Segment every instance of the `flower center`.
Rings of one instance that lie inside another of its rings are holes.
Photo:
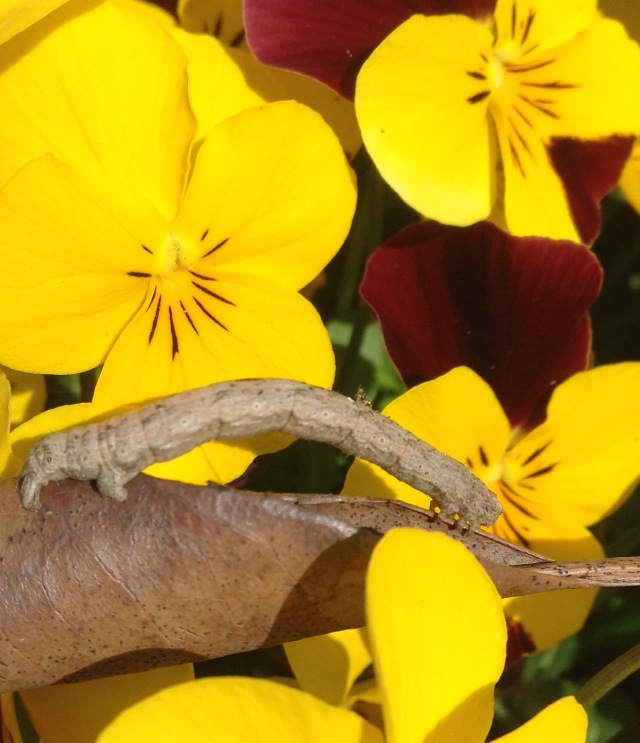
[[[198,253],[198,246],[168,233],[162,246],[155,250],[144,244],[139,245],[146,261],[151,260],[149,271],[132,270],[126,273],[132,278],[148,280],[146,295],[143,305],[141,322],[148,327],[147,344],[162,344],[171,355],[172,360],[180,353],[186,339],[187,344],[205,333],[210,336],[211,330],[229,332],[225,320],[230,308],[235,306],[234,301],[227,298],[225,290],[219,287],[217,278],[202,260],[222,248],[228,240],[223,240],[209,248],[203,256]],[[207,229],[200,242],[207,238]]]
[[[538,496],[536,494],[545,478],[550,473],[558,466],[559,462],[549,456],[549,448],[552,442],[548,441],[534,448],[525,444],[519,445],[520,440],[525,436],[525,432],[514,432],[510,446],[498,462],[479,475],[482,479],[498,497],[503,506],[503,514],[496,525],[495,533],[510,541],[518,541],[529,547],[528,537],[530,521],[536,518]]]
[[[493,92],[504,85],[505,70],[503,61],[498,54],[493,54],[490,59],[490,76],[489,81]]]
[[[165,278],[173,274],[182,269],[187,270],[192,267],[192,263],[189,257],[186,247],[172,233],[168,233],[165,243],[162,250],[158,252],[157,261],[157,276]]]

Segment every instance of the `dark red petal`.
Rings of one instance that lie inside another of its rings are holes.
[[[634,141],[634,137],[612,137],[596,141],[582,141],[571,139],[558,139],[553,141],[549,149],[549,154],[554,167],[564,184],[573,218],[582,241],[589,246],[594,241],[601,228],[599,203],[602,198],[617,185],[624,165],[630,154]]]
[[[379,319],[389,354],[409,387],[434,378],[461,364],[471,367],[493,387],[513,426],[531,426],[542,419],[549,394],[560,381],[587,366],[590,342],[588,310],[600,291],[602,272],[596,258],[585,247],[568,242],[537,238],[513,238],[487,222],[464,228],[447,227],[433,222],[420,222],[403,229],[375,251],[368,263],[360,294]]]
[[[320,80],[348,98],[353,99],[355,79],[362,64],[377,45],[395,28],[415,13],[438,14],[459,13],[482,19],[492,15],[496,0],[245,0],[244,13],[247,41],[256,57],[267,64],[300,72]]]
[[[526,631],[520,622],[512,618],[507,618],[507,632],[506,665],[521,660],[536,651],[536,646],[532,638]]]

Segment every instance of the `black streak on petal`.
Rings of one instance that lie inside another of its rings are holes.
[[[213,32],[212,35],[217,38],[219,38],[221,32],[223,19],[223,15],[221,12],[220,14],[216,20],[215,24],[213,28]]]
[[[519,498],[519,494],[510,487],[503,481],[501,480],[499,484],[504,494],[512,503]]]
[[[483,91],[467,98],[467,102],[474,104],[481,101],[485,99],[490,95],[490,91]]]
[[[521,100],[528,104],[540,112],[556,120],[560,118],[560,116],[543,105],[537,102],[537,100],[528,98],[522,94],[518,94]]]
[[[172,340],[172,360],[178,354],[179,350],[178,338],[173,318],[172,309],[170,306],[168,310],[169,316],[170,328]]]
[[[141,246],[143,250],[152,255],[153,255],[153,251],[148,248],[148,247],[143,244]]]
[[[162,301],[162,297],[159,297],[158,300],[154,317],[152,323],[151,329],[148,340],[149,345],[152,341],[157,327]]]
[[[151,274],[143,272],[142,272],[130,271],[132,272],[127,272],[127,275],[138,278],[150,278]]]
[[[532,26],[533,21],[535,17],[535,11],[530,7],[529,13],[525,27],[521,42],[521,45],[525,43],[527,39]]]
[[[533,128],[533,126],[531,122],[522,111],[514,105],[513,104],[512,107],[513,111],[521,118],[523,122],[531,128]]]
[[[527,153],[531,159],[535,162],[533,155],[529,146],[526,140],[517,128],[515,124],[510,117],[507,117],[508,123],[510,124],[511,128],[518,139],[522,147]]]
[[[209,228],[208,228],[206,229],[205,229],[200,239],[201,242],[205,240],[209,232]]]
[[[539,83],[528,81],[523,81],[521,84],[524,86],[547,89],[559,90],[564,89],[575,89],[581,86],[570,83],[564,83],[560,81],[555,81],[543,83]]]
[[[199,332],[187,310],[183,303],[180,300],[180,306],[185,316],[185,317],[193,329],[196,334],[199,335]]]
[[[523,50],[522,55],[525,56],[529,54],[535,50],[539,47],[539,43],[536,43],[529,47],[525,50]]]
[[[525,547],[530,548],[530,543],[515,526],[507,514],[505,510],[502,511],[501,517],[512,531],[521,541]]]
[[[526,466],[530,463],[542,453],[552,442],[551,440],[534,451],[522,462],[522,466]]]
[[[527,475],[522,478],[524,480],[538,477],[542,475],[550,473],[554,470],[558,463],[555,463],[547,466]]]
[[[245,37],[245,32],[243,28],[230,42],[230,46],[235,47],[237,47],[244,41]]]
[[[228,331],[228,328],[207,310],[205,306],[197,299],[197,298],[193,297],[194,302],[205,315],[219,326],[226,331]]]
[[[520,174],[523,179],[526,179],[526,174],[523,167],[522,163],[518,154],[517,149],[510,137],[509,139],[509,145],[512,159]]]
[[[506,64],[505,66],[509,72],[514,73],[524,73],[543,68],[556,62],[554,58],[534,64],[518,65],[512,65]]]
[[[478,447],[480,458],[482,463],[485,467],[488,466],[489,462],[488,458],[485,451],[482,446]]]
[[[151,297],[149,302],[145,310],[146,312],[150,308],[154,301],[157,293],[157,287],[154,287],[154,290]]]
[[[198,273],[194,271],[190,271],[189,273],[193,276],[206,281],[217,281],[217,279],[213,277],[201,274]]]
[[[486,80],[486,75],[480,72],[471,71],[467,71],[466,74],[471,77],[478,80]]]
[[[534,520],[538,518],[528,509],[522,506],[522,496],[507,485],[501,479],[499,486],[505,498],[511,502],[517,509],[528,517]],[[521,487],[521,482],[517,484]]]
[[[233,302],[206,288],[195,282],[192,282],[192,285],[201,291],[214,298],[222,302],[232,306],[235,306],[234,302]]]
[[[229,238],[226,238],[212,248],[206,253],[202,256],[204,257],[202,258],[207,257],[219,249],[227,242]]]

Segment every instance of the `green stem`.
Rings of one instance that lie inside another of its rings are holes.
[[[369,256],[382,240],[382,227],[384,212],[385,185],[372,163],[368,160],[358,181],[359,194],[356,211],[347,243],[344,247],[344,262],[335,312],[337,318],[346,318],[356,305],[359,285],[362,279],[364,266]]]
[[[352,333],[338,371],[335,386],[337,390],[349,395],[355,395],[354,386],[357,382],[359,354],[365,330],[371,317],[359,299],[358,292],[367,260],[371,254],[382,242],[386,186],[370,159],[363,152],[360,163],[358,182],[359,191],[357,207],[349,237],[343,249],[344,256],[335,309],[335,318],[352,323]]]
[[[597,702],[607,693],[634,672],[640,669],[640,645],[636,645],[610,663],[587,682],[575,695],[578,701],[584,706],[590,706]]]
[[[371,318],[364,306],[360,305],[354,314],[352,331],[348,345],[341,360],[341,362],[335,382],[335,390],[352,397],[355,395],[358,378],[358,361],[363,338],[367,325]]]

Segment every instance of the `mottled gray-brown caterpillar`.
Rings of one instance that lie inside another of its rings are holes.
[[[48,436],[32,449],[20,477],[21,501],[26,508],[39,508],[39,492],[47,483],[67,478],[94,480],[100,493],[117,500],[126,499],[124,485],[148,466],[175,458],[206,442],[272,432],[278,432],[333,445],[347,453],[378,465],[400,480],[429,495],[445,515],[458,514],[461,522],[491,525],[501,513],[500,504],[490,490],[463,465],[418,438],[372,408],[332,391],[285,379],[255,379],[220,383],[180,393],[99,423],[82,426]]]

